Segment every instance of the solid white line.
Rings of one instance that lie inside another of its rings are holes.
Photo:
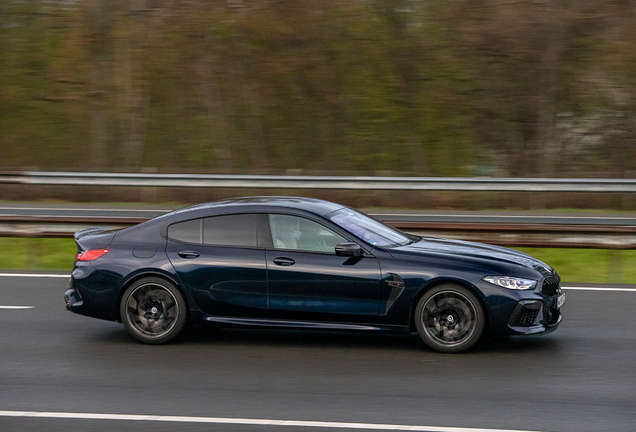
[[[0,309],[29,309],[34,308],[34,306],[0,306]]]
[[[48,412],[15,411],[0,411],[0,417],[20,417],[43,418],[73,419],[109,420],[148,421],[173,422],[206,423],[250,425],[283,426],[329,428],[378,430],[409,431],[434,432],[532,432],[530,431],[492,429],[445,427],[398,425],[390,424],[334,422],[258,419],[236,418],[206,417],[167,416],[145,415],[100,414],[90,413]]]
[[[636,288],[628,288],[606,287],[563,287],[562,285],[561,289],[570,290],[593,291],[606,291],[627,292],[636,292]]]
[[[0,277],[24,277],[47,278],[69,278],[71,274],[42,274],[20,273],[0,273]]]

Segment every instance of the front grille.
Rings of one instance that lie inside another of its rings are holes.
[[[555,294],[559,287],[560,281],[560,277],[556,274],[552,275],[554,276],[549,276],[544,279],[542,287],[542,292],[547,295],[550,296]]]
[[[540,309],[531,309],[524,307],[519,311],[516,317],[513,326],[528,327],[532,325],[536,319]]]

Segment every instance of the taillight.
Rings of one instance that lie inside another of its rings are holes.
[[[97,249],[93,250],[90,250],[77,253],[76,258],[77,261],[90,261],[95,260],[99,258],[105,254],[109,252],[109,250],[107,249]]]

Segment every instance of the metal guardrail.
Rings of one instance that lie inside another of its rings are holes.
[[[429,237],[439,237],[475,241],[504,246],[529,247],[591,248],[608,249],[636,249],[636,226],[540,224],[503,224],[419,222],[385,219],[384,222],[408,232]],[[96,225],[111,228],[122,228],[143,222],[147,218],[51,216],[22,216],[0,216],[0,236],[11,237],[51,237],[72,238],[74,231]]]
[[[342,176],[236,175],[119,173],[59,172],[46,172],[24,171],[22,172],[0,172],[0,184],[49,185],[165,187],[224,188],[307,189],[378,190],[464,191],[553,192],[574,192],[627,193],[636,192],[636,179],[566,179],[544,178],[489,178],[401,177]]]
[[[636,226],[580,225],[546,224],[502,224],[448,223],[414,223],[384,220],[384,222],[407,232],[428,237],[438,237],[473,241],[508,247],[588,248],[593,249],[636,249]]]
[[[72,238],[75,231],[95,226],[105,227],[111,229],[116,229],[125,228],[148,220],[144,218],[106,217],[87,217],[65,216],[27,216],[19,215],[17,216],[0,216],[0,237],[54,238]]]
[[[21,172],[0,172],[0,184],[102,186],[131,187],[162,187],[302,189],[385,190],[456,191],[629,193],[636,192],[636,179],[565,179],[543,178],[466,178],[410,177],[330,176],[225,175],[129,173],[44,172],[25,171]],[[397,218],[387,215],[384,221],[405,231],[427,236],[462,239],[507,246],[595,248],[614,249],[636,249],[636,226],[516,223],[449,223],[413,221],[406,218]],[[25,237],[71,237],[76,230],[97,225],[113,228],[121,228],[147,220],[142,218],[107,217],[45,216],[0,216],[0,236]]]

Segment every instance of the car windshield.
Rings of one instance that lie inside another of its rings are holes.
[[[363,214],[350,209],[345,208],[334,212],[330,219],[333,222],[371,245],[382,247],[392,247],[405,245],[412,242],[406,235],[371,218]]]

